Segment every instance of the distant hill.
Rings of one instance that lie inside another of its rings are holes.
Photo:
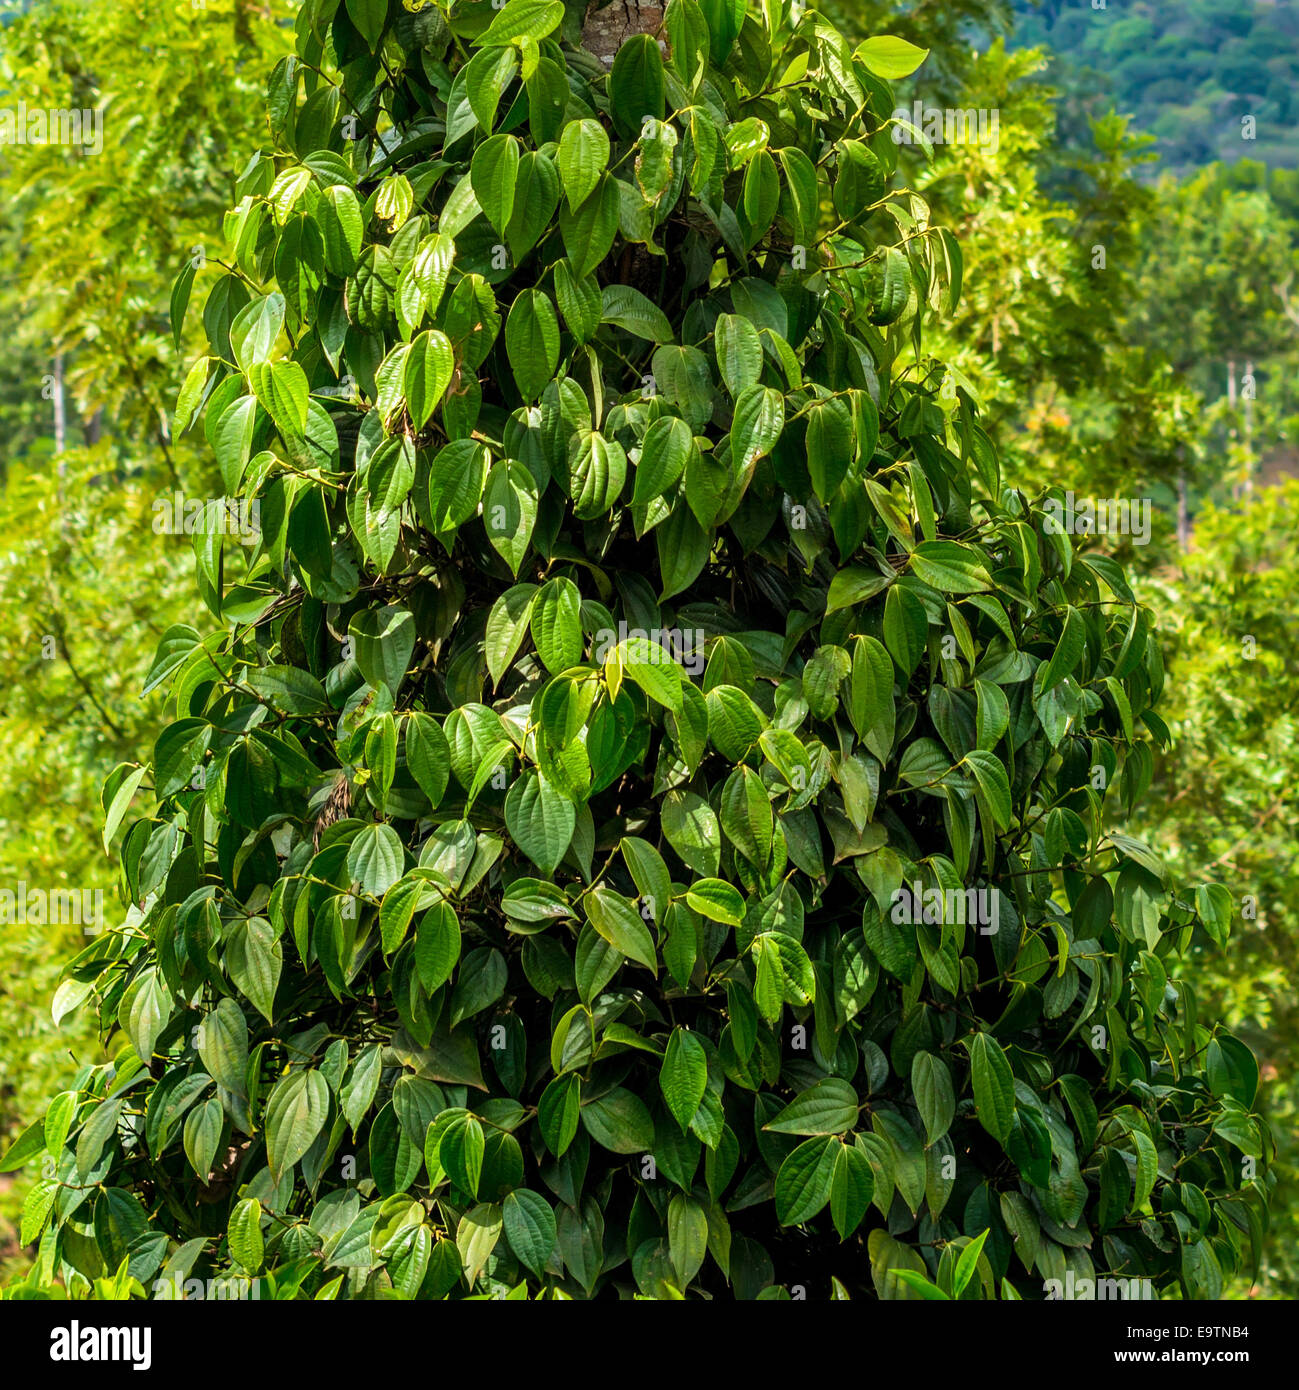
[[[1299,0],[1103,0],[1104,8],[1093,8],[1093,0],[1015,0],[1014,47],[1045,46],[1057,56],[1048,78],[1067,95],[1063,113],[1097,112],[1112,107],[1133,117],[1136,127],[1158,137],[1161,168],[1181,171],[1220,159],[1231,162],[1246,156],[1276,167],[1299,168]],[[1242,117],[1255,118],[1254,139],[1243,138]]]

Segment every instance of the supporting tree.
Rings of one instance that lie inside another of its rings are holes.
[[[552,0],[409,9],[380,0],[309,0],[268,91],[272,138],[240,175],[224,267],[205,273],[208,349],[180,392],[177,433],[202,417],[227,493],[260,505],[261,543],[238,568],[217,507],[196,543],[199,588],[219,627],[168,631],[148,683],[169,682],[174,713],[149,767],[120,767],[105,788],[105,843],[119,843],[129,917],[74,961],[69,976],[119,1041],[114,1067],[85,1070],[6,1161],[49,1155],[28,1226],[42,1241],[28,1295],[53,1279],[176,1290],[188,1275],[265,1279],[267,1296],[719,1296],[1040,1297],[1103,1271],[1211,1297],[1259,1241],[1267,1132],[1251,1111],[1258,1076],[1246,1048],[1200,1020],[1176,958],[1197,929],[1224,940],[1232,906],[1220,887],[1179,892],[1149,846],[1105,828],[1107,798],[1136,799],[1149,779],[1162,675],[1157,645],[1119,567],[1062,530],[1058,498],[1030,500],[1006,484],[965,380],[924,352],[923,323],[960,297],[961,251],[913,191],[896,188],[890,81],[914,71],[924,51],[885,36],[853,48],[820,16],[718,0],[592,13]],[[187,270],[173,300],[181,321],[196,277]]]

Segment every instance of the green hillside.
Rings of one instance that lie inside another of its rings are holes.
[[[1111,106],[1133,117],[1136,127],[1157,136],[1162,167],[1182,170],[1218,159],[1230,162],[1244,156],[1287,167],[1299,167],[1299,5],[1292,0],[1095,0],[1105,8],[1093,8],[1093,0],[1015,0],[1014,46],[1045,46],[1056,55],[1049,77],[1065,93],[1060,134],[1067,138],[1066,115],[1096,114]],[[1252,138],[1245,122],[1253,117]]]

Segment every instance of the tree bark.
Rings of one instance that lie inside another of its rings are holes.
[[[655,33],[662,25],[664,10],[660,5],[639,0],[614,0],[601,8],[592,3],[585,17],[581,43],[607,68],[611,67],[618,48],[626,38],[639,33]]]

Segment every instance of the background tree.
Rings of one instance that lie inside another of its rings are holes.
[[[0,34],[0,79],[6,108],[102,110],[105,122],[101,153],[55,144],[0,144],[0,236],[6,249],[0,287],[0,329],[7,349],[0,389],[0,509],[6,542],[0,561],[0,732],[11,768],[0,793],[0,880],[7,892],[103,891],[114,921],[114,876],[101,842],[103,776],[123,758],[147,756],[162,696],[140,700],[139,690],[160,636],[173,622],[197,617],[189,538],[156,529],[174,498],[220,496],[220,480],[209,453],[170,436],[170,410],[202,326],[184,347],[172,340],[167,308],[176,268],[203,244],[215,251],[235,159],[245,160],[264,130],[264,70],[292,44],[292,4],[236,5],[227,0],[154,6],[45,0],[8,16]],[[80,923],[16,922],[11,914],[0,929],[0,1134],[16,1138],[66,1076],[70,1052],[82,1061],[103,1060],[92,1032],[67,1010],[79,991],[68,985],[50,1006],[64,961],[87,943]],[[17,1245],[25,1183],[0,1182],[0,1259]],[[55,429],[55,359],[61,360],[63,438]]]
[[[226,225],[231,255],[200,273],[207,348],[180,391],[176,434],[200,416],[228,492],[261,503],[261,542],[240,564],[214,512],[195,544],[199,590],[219,628],[165,634],[148,685],[170,681],[170,712],[149,765],[119,767],[103,796],[131,911],[69,967],[109,1035],[112,1063],[83,1070],[5,1160],[50,1159],[25,1212],[40,1255],[20,1298],[51,1284],[108,1297],[196,1271],[265,1280],[272,1296],[707,1294],[1040,1297],[1051,1281],[1108,1271],[1215,1298],[1225,1273],[1259,1258],[1269,1135],[1253,1109],[1258,1072],[1246,1048],[1199,1015],[1175,963],[1197,929],[1224,940],[1231,906],[1222,888],[1178,889],[1151,848],[1104,825],[1111,794],[1133,801],[1148,780],[1163,665],[1120,567],[1060,534],[1044,501],[1005,487],[968,384],[925,350],[924,321],[958,300],[962,254],[914,190],[890,191],[892,91],[925,55],[901,39],[873,36],[855,50],[822,18],[677,0],[611,37],[607,19],[539,0],[411,12],[371,0],[312,0],[268,89],[273,148],[245,166]],[[933,907],[970,889],[986,915]],[[196,278],[185,272],[172,304],[179,325]]]

